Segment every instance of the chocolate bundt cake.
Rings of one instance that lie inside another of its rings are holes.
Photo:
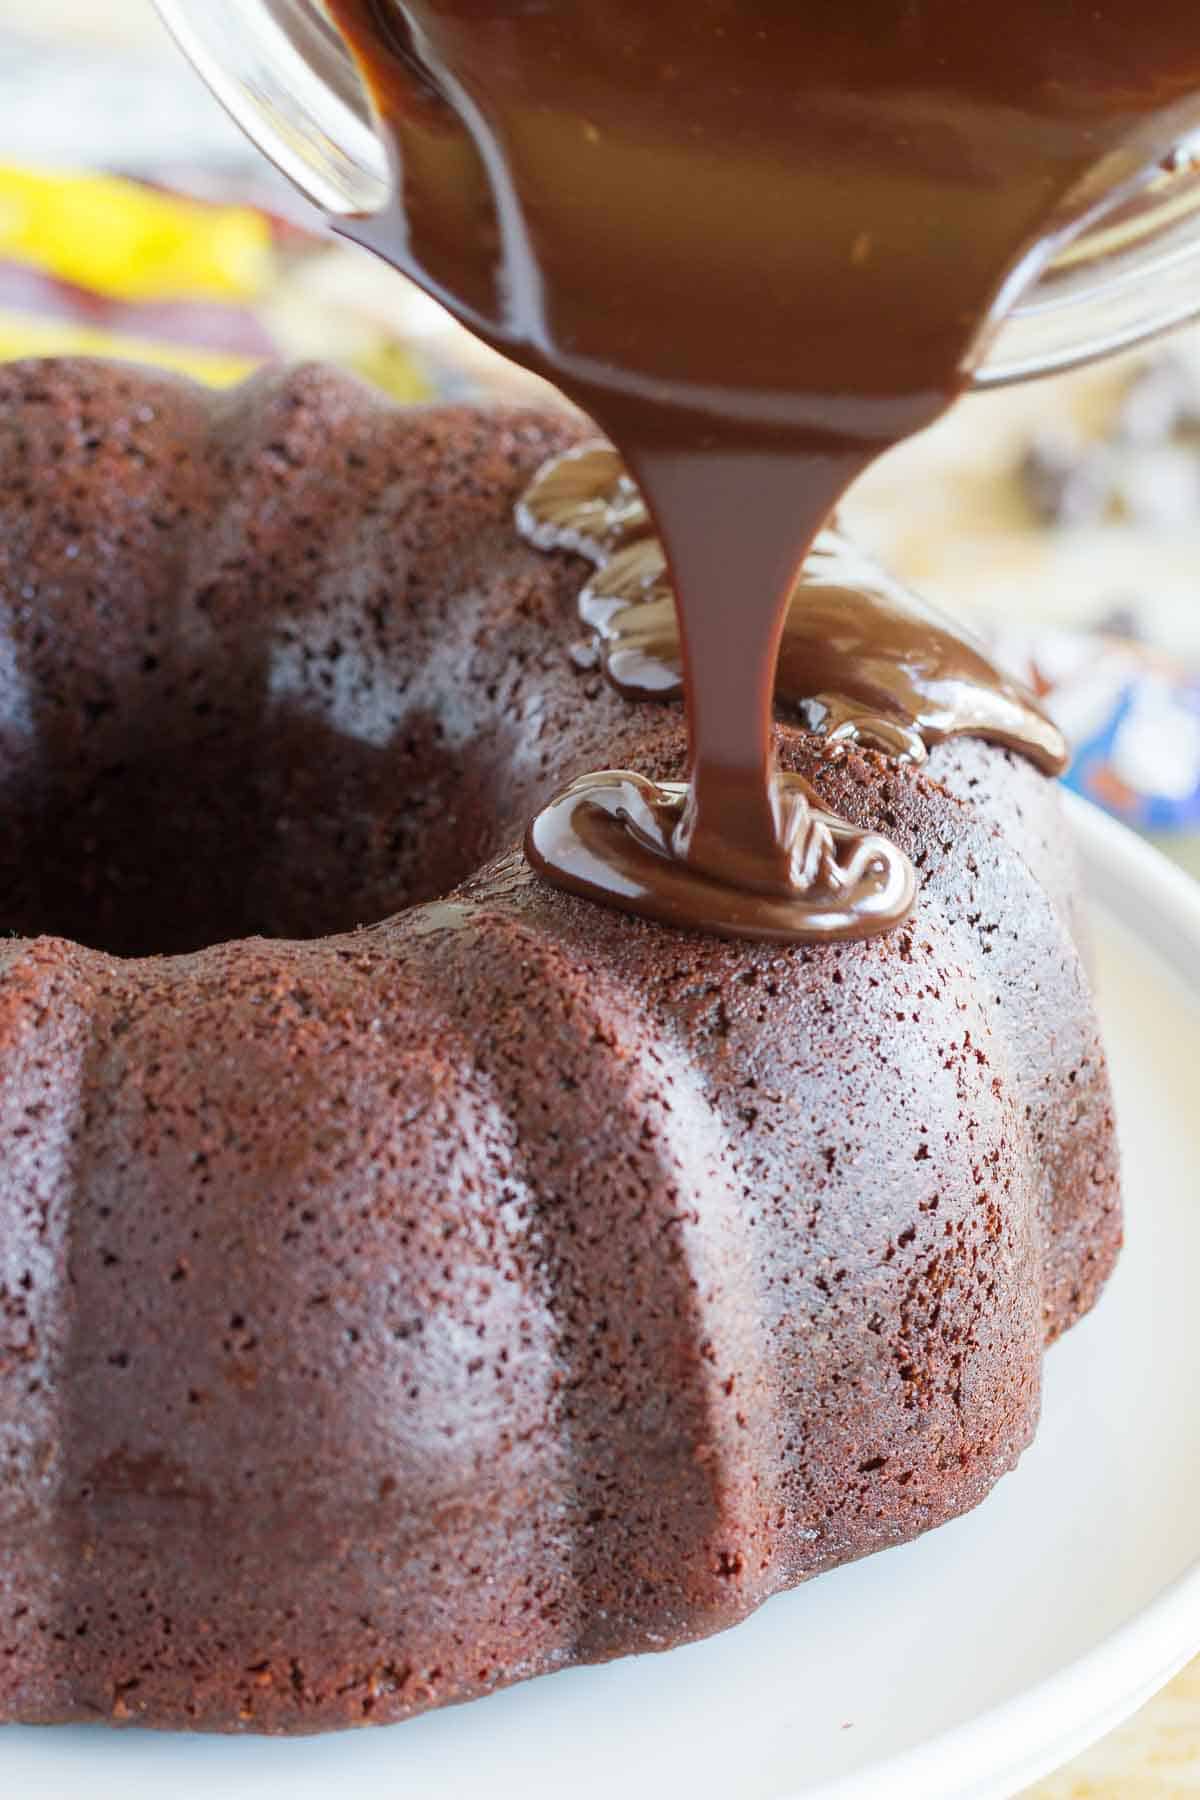
[[[564,1665],[675,1644],[734,1623],[775,1591],[961,1514],[1013,1466],[1035,1427],[1043,1347],[1093,1303],[1120,1242],[1110,1087],[1075,932],[1072,862],[1053,782],[1013,751],[959,736],[917,764],[779,723],[779,755],[847,819],[885,830],[911,857],[921,885],[910,923],[872,941],[783,948],[672,931],[551,889],[520,855],[525,823],[566,780],[602,763],[674,778],[686,754],[681,706],[625,699],[598,671],[576,611],[588,564],[520,541],[513,508],[541,464],[580,435],[571,422],[527,412],[401,411],[338,376],[304,369],[219,398],[176,380],[77,362],[0,369],[0,1717],[285,1733],[392,1720]]]

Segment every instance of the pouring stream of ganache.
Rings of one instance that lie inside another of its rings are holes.
[[[1011,0],[999,30],[957,0],[591,0],[329,0],[328,8],[358,56],[395,161],[395,206],[341,227],[407,272],[489,343],[555,382],[600,424],[644,495],[676,597],[691,760],[682,789],[611,770],[578,781],[532,824],[526,848],[537,868],[561,885],[677,925],[786,940],[870,935],[899,923],[913,903],[913,871],[891,843],[830,817],[804,783],[777,770],[771,748],[777,666],[786,626],[822,584],[798,573],[841,495],[874,457],[931,423],[963,388],[1014,283],[1200,117],[1200,10],[1179,0]],[[860,736],[901,752],[957,726],[950,687],[921,730],[888,742],[888,692],[862,697],[874,674],[905,665],[893,634],[910,628],[903,608],[854,603],[857,586],[824,582],[825,621],[853,614],[837,658],[851,712],[831,723],[853,733],[858,701],[880,729]],[[1059,746],[1030,700],[1003,685],[981,730],[1054,766]],[[787,656],[817,656],[825,629],[791,631]],[[978,708],[987,684],[977,666],[967,676]]]
[[[982,737],[1025,755],[1049,775],[1062,774],[1068,757],[1062,735],[1021,684],[1003,674],[981,643],[973,642],[963,627],[899,583],[837,529],[820,531],[788,596],[774,678],[776,707],[833,742],[853,742],[920,764],[932,745],[959,734]],[[629,699],[676,699],[685,689],[677,610],[666,557],[644,502],[612,446],[592,441],[551,458],[517,504],[517,529],[537,549],[574,552],[596,566],[579,595],[580,622],[594,633],[599,662],[612,685]]]

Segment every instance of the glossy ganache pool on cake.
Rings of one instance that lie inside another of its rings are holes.
[[[904,760],[924,762],[930,745],[956,735],[976,735],[1029,756],[1048,775],[1062,774],[1067,762],[1063,737],[1034,701],[954,625],[886,575],[835,529],[817,538],[788,597],[775,671],[774,704],[819,730],[830,743],[868,745]],[[580,623],[594,632],[593,656],[610,680],[629,698],[679,698],[685,689],[678,615],[665,556],[637,490],[610,445],[586,442],[547,463],[517,507],[518,526],[531,543],[586,556],[597,568],[580,595]],[[561,885],[591,898],[632,901],[632,909],[675,925],[694,925],[698,896],[705,894],[707,928],[731,936],[788,942],[798,933],[796,896],[768,897],[722,881],[703,886],[673,853],[674,838],[687,809],[687,783],[663,784],[631,772],[610,777],[600,789],[590,774],[568,788],[534,819],[525,848],[533,865]],[[864,937],[890,930],[911,907],[916,887],[913,867],[884,837],[855,828],[826,809],[801,776],[780,773],[786,792],[803,797],[807,817],[804,934],[818,940]]]
[[[669,785],[688,770],[683,706],[609,681],[579,602],[597,561],[522,536],[582,428],[532,412],[404,411],[333,374],[301,370],[219,398],[176,380],[79,362],[0,369],[0,1324],[0,1717],[232,1731],[302,1732],[397,1719],[567,1665],[668,1646],[731,1625],[780,1588],[928,1529],[978,1502],[1031,1439],[1044,1345],[1090,1307],[1115,1257],[1121,1228],[1110,1088],[1076,937],[1074,865],[1037,715],[997,675],[994,695],[1026,749],[948,731],[900,697],[894,666],[839,696],[780,687],[773,753],[832,816],[887,839],[915,873],[910,921],[877,938],[780,947],[667,928],[557,890],[522,857],[526,824],[589,770],[622,766]],[[978,653],[925,617],[930,672],[952,667],[979,707],[994,683]],[[889,615],[921,608],[875,572],[869,580]]]

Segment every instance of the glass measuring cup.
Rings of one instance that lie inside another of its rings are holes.
[[[1166,145],[1118,190],[1086,198],[1062,233],[1026,258],[1007,281],[972,373],[973,386],[987,388],[1051,373],[1107,355],[1200,314],[1200,130]],[[158,9],[182,48],[225,107],[267,157],[317,206],[335,219],[378,212],[387,205],[393,189],[393,169],[356,64],[319,0],[156,0]]]

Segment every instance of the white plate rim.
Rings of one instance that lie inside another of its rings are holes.
[[[848,1777],[779,1796],[784,1800],[1002,1800],[1050,1773],[1131,1717],[1200,1652],[1200,1555],[1187,1570],[1153,1600],[1080,1657],[970,1721],[898,1755],[867,1765]],[[1065,790],[1063,798],[1081,866],[1082,888],[1097,905],[1148,943],[1200,997],[1200,885],[1132,831],[1091,803]],[[1147,918],[1153,923],[1154,939],[1146,939]]]

